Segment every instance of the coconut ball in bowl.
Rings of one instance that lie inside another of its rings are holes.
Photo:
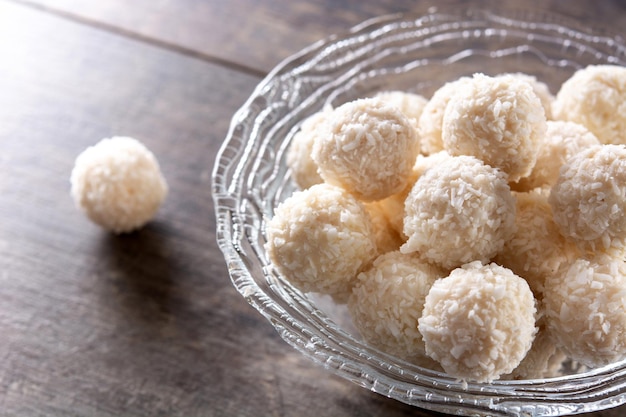
[[[515,219],[515,200],[510,190],[505,173],[471,156],[442,157],[438,164],[427,169],[418,179],[405,200],[405,211],[403,227],[404,234],[408,239],[400,250],[405,253],[417,252],[421,257],[446,269],[451,269],[476,260],[487,262],[503,248],[504,244],[513,234]]]
[[[410,120],[398,109],[380,98],[366,98],[348,102],[334,109],[328,117],[328,122],[319,126],[312,149],[312,157],[318,167],[318,171],[325,182],[342,187],[364,201],[373,201],[385,198],[403,189],[408,183],[414,163],[419,152],[419,143],[416,130]]]
[[[626,358],[626,264],[622,257],[600,253],[587,258],[578,259],[562,266],[558,272],[550,276],[546,279],[543,303],[545,307],[546,321],[553,338],[570,358],[590,367],[597,367],[609,364]]]
[[[462,84],[457,92],[450,99],[445,109],[442,128],[442,138],[445,149],[452,155],[472,155],[508,174],[509,180],[514,182],[530,174],[536,160],[539,144],[547,129],[545,111],[541,101],[529,83],[515,75],[504,75],[493,77],[482,74],[475,74],[470,81]]]
[[[563,237],[554,221],[552,211],[548,201],[548,191],[539,189],[528,192],[522,192],[514,193],[516,200],[515,230],[511,238],[506,241],[503,248],[495,257],[494,261],[526,279],[534,293],[538,296],[542,293],[546,277],[556,272],[562,263],[575,258],[579,255],[576,245]]]
[[[306,190],[296,192],[276,207],[273,217],[266,223],[267,242],[265,246],[269,258],[280,272],[296,287],[304,292],[313,292],[330,295],[338,302],[346,302],[356,279],[357,274],[367,267],[377,255],[376,239],[371,219],[365,206],[351,194],[339,187],[323,183],[314,185]]]
[[[433,367],[434,362],[426,356],[424,343],[418,328],[418,320],[421,316],[425,297],[436,280],[446,275],[446,271],[425,262],[413,254],[404,254],[398,251],[392,251],[378,257],[370,268],[359,274],[358,279],[348,303],[352,318],[361,335],[372,345],[384,351],[423,366]]]
[[[286,163],[290,169],[293,179],[300,189],[305,189],[323,182],[318,172],[317,164],[313,160],[311,154],[318,125],[326,123],[330,110],[324,109],[313,114],[304,120],[298,131],[294,135],[287,152]]]
[[[450,156],[444,151],[440,151],[436,153],[428,155],[418,155],[410,177],[408,185],[403,190],[377,202],[387,217],[390,224],[400,236],[404,236],[403,228],[404,220],[404,209],[405,201],[417,179],[429,168],[438,164],[442,161]]]
[[[574,155],[562,167],[557,181],[551,190],[549,198],[555,221],[562,235],[574,242],[585,251],[623,250],[626,246],[626,146],[608,144],[588,147]]]
[[[552,119],[552,107],[554,102],[555,96],[551,92],[547,84],[541,81],[535,76],[519,72],[514,72],[510,73],[504,73],[499,75],[510,75],[528,83],[532,87],[534,92],[540,100],[544,109],[547,121]]]
[[[548,121],[546,133],[539,145],[536,162],[529,176],[520,179],[517,183],[511,184],[512,188],[518,191],[530,191],[535,188],[540,187],[550,187],[554,185],[558,179],[560,167],[566,163],[569,158],[580,151],[590,146],[600,144],[599,139],[584,126],[578,123],[558,120],[560,121]]]
[[[383,91],[375,95],[375,97],[384,101],[388,104],[397,108],[408,118],[416,131],[418,130],[419,122],[420,117],[428,100],[421,95],[399,90],[389,90],[387,91]]]
[[[418,130],[420,138],[420,144],[422,153],[429,155],[445,150],[442,138],[442,127],[445,110],[452,96],[457,93],[464,83],[471,82],[471,77],[461,77],[458,79],[447,82],[437,89],[425,105],[420,116],[418,124]]]
[[[511,372],[522,362],[532,345],[536,332],[536,312],[535,299],[526,281],[509,270],[494,263],[484,265],[477,260],[452,271],[448,277],[435,281],[425,299],[423,312],[419,322],[419,330],[423,336],[426,352],[431,357],[439,362],[448,374],[459,379],[483,382],[489,382]]]
[[[563,83],[556,96],[553,106],[554,119],[573,121],[586,126],[603,144],[626,144],[626,86],[626,67],[615,65],[590,65],[579,70]]]

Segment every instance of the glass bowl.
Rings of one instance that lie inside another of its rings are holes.
[[[534,75],[554,92],[576,70],[590,64],[604,63],[626,65],[626,44],[622,38],[592,31],[575,22],[553,15],[524,12],[499,12],[480,10],[444,12],[434,10],[424,15],[390,15],[366,21],[345,34],[320,41],[282,62],[261,82],[241,109],[234,115],[227,137],[218,154],[213,174],[213,194],[217,219],[217,240],[225,256],[233,284],[245,299],[272,323],[283,339],[306,356],[335,373],[361,386],[386,396],[421,408],[461,415],[503,415],[545,416],[575,414],[610,408],[626,402],[626,361],[590,371],[573,368],[561,377],[538,380],[504,380],[491,383],[464,383],[441,373],[416,366],[368,346],[354,329],[344,306],[336,305],[328,298],[299,292],[272,267],[265,252],[264,221],[272,216],[274,208],[296,190],[285,162],[286,150],[302,121],[328,104],[334,106],[384,90],[401,90],[429,96],[445,82],[477,72],[493,75],[505,72],[521,72]]]

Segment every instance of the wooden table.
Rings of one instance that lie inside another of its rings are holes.
[[[283,58],[313,42],[379,14],[402,11],[426,11],[430,6],[467,5],[465,1],[418,2],[407,0],[323,0],[312,2],[301,0],[0,0],[0,415],[15,416],[421,416],[437,415],[379,396],[331,374],[290,348],[266,321],[234,290],[215,238],[215,221],[210,186],[215,157],[233,114],[267,72]],[[76,156],[89,145],[114,134],[138,137],[158,156],[171,191],[155,220],[139,232],[115,237],[92,224],[75,208],[69,194],[69,175]],[[543,7],[624,35],[626,8],[622,0],[550,0]],[[477,5],[522,8],[533,1],[501,0]],[[623,408],[591,414],[606,417],[622,414]]]

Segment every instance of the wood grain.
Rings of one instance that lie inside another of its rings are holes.
[[[421,1],[407,0],[378,1],[342,0],[318,0],[314,2],[303,0],[135,0],[131,2],[124,0],[90,1],[77,0],[20,0],[26,3],[89,22],[180,48],[246,69],[254,73],[266,73],[283,59],[310,44],[335,33],[342,33],[364,20],[385,14],[406,12],[423,13],[433,8],[446,9],[477,7],[490,9],[497,8],[528,9],[550,11],[617,32],[623,36],[626,25],[626,3],[619,0],[548,0],[540,2],[525,0],[475,0],[471,2],[456,0]]]
[[[0,416],[435,416],[439,414],[404,405],[356,386],[317,366],[283,342],[268,322],[243,300],[230,283],[226,266],[216,243],[210,177],[216,153],[228,129],[230,118],[266,72],[279,60],[314,41],[378,14],[429,7],[428,3],[408,1],[252,1],[151,0],[91,2],[75,0],[0,1]],[[93,225],[74,207],[69,194],[69,177],[75,157],[88,146],[112,134],[138,137],[157,155],[171,191],[155,220],[138,233],[114,237]],[[569,12],[594,22],[602,15],[610,22],[624,22],[624,6],[618,1],[606,1],[586,11],[590,2],[567,2]],[[589,414],[598,417],[618,417],[624,408]],[[549,1],[547,7],[565,7],[564,1]]]

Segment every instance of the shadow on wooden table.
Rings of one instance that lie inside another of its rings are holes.
[[[109,234],[103,235],[100,250],[107,268],[110,272],[119,297],[118,301],[122,309],[121,313],[130,320],[137,320],[144,325],[157,327],[167,321],[175,309],[173,302],[172,294],[176,286],[174,271],[172,251],[169,244],[166,225],[157,223],[151,223],[142,229],[132,233],[119,235]]]

